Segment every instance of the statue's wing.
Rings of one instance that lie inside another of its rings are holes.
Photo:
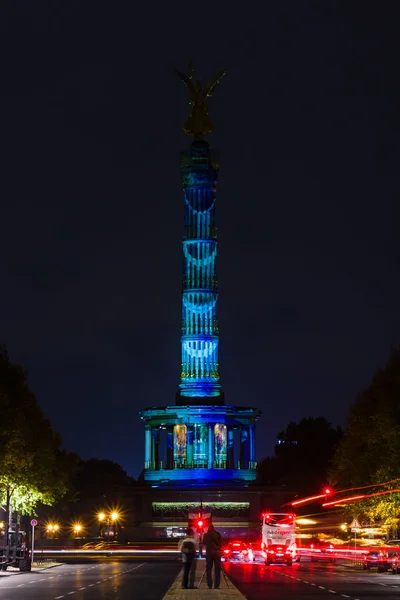
[[[175,69],[175,71],[178,76],[184,84],[188,87],[191,92],[195,92],[195,87],[193,83],[190,78],[185,75],[179,71]]]
[[[205,87],[204,91],[206,96],[211,96],[213,93],[216,87],[227,71],[227,69],[225,69],[219,73],[208,81]]]

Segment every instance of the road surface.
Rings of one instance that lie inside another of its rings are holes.
[[[68,564],[38,572],[15,574],[1,573],[0,578],[0,600],[66,600],[71,597],[80,600],[162,600],[175,579],[181,567],[180,562],[174,560],[132,561],[114,561],[108,562],[78,564]],[[380,574],[335,564],[301,562],[290,567],[282,566],[267,567],[263,564],[240,564],[230,563],[224,564],[225,571],[242,594],[249,600],[335,600],[384,600],[400,600],[400,575]],[[205,600],[222,596],[223,590],[208,590],[204,584],[204,590],[177,590],[179,597]]]
[[[359,568],[347,567],[335,564],[302,562],[291,567],[281,566],[271,566],[267,567],[261,563],[255,564],[239,564],[229,563],[224,565],[225,571],[236,586],[248,600],[323,600],[340,600],[344,599],[349,600],[399,600],[400,592],[400,575],[394,575],[386,573],[378,574],[376,570],[363,571]]]
[[[5,573],[0,576],[0,600],[65,600],[75,598],[79,600],[131,600],[135,598],[142,600],[161,600],[172,584],[181,567],[179,562],[124,562],[114,562],[76,565],[64,565],[37,572],[11,574]]]

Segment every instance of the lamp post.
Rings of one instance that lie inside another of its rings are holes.
[[[112,531],[113,538],[117,538],[117,525],[120,518],[120,514],[116,509],[110,512],[102,511],[97,514],[97,519],[99,522],[99,536],[103,538],[105,534],[109,539]],[[104,526],[106,526],[106,531],[104,531]]]
[[[75,533],[76,538],[78,538],[78,535],[81,533],[82,529],[82,525],[78,524],[75,524],[73,527],[73,529]]]
[[[99,512],[97,516],[97,518],[99,522],[99,534],[98,532],[99,537],[103,537],[103,531],[104,523],[106,520],[106,514],[103,512]]]
[[[117,535],[117,523],[119,519],[119,513],[115,511],[114,510],[111,514],[111,519],[113,526],[113,535],[114,539],[116,539]]]

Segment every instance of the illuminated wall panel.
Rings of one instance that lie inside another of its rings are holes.
[[[227,459],[227,429],[226,425],[222,424],[215,424],[214,429],[214,459],[215,467],[220,468],[225,468]]]
[[[186,425],[182,424],[178,424],[174,426],[174,464],[175,468],[183,467],[186,466],[187,440],[187,429]]]
[[[199,468],[207,468],[208,464],[208,441],[209,437],[207,424],[195,424],[193,427],[193,466]]]

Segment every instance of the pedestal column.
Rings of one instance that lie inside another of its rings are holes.
[[[144,464],[144,468],[146,469],[150,469],[152,460],[151,453],[151,426],[149,425],[145,425],[145,447]]]
[[[186,450],[187,456],[187,462],[186,467],[188,468],[192,468],[193,466],[193,425],[188,425],[187,428],[187,452]]]
[[[250,463],[249,468],[254,469],[256,468],[256,458],[255,437],[255,425],[250,425],[249,428],[249,461]]]
[[[240,434],[240,463],[241,469],[249,469],[249,435],[248,426],[241,425]]]
[[[208,454],[208,468],[210,469],[214,468],[214,424],[210,424],[208,425],[209,429],[209,435]]]
[[[227,430],[227,468],[229,469],[233,469],[234,467],[234,430],[232,426],[229,426]]]
[[[152,427],[152,468],[156,471],[159,467],[159,428],[157,427]]]
[[[173,469],[174,467],[174,447],[173,449],[174,440],[173,425],[168,425],[167,428],[167,463],[166,468],[169,469]]]

